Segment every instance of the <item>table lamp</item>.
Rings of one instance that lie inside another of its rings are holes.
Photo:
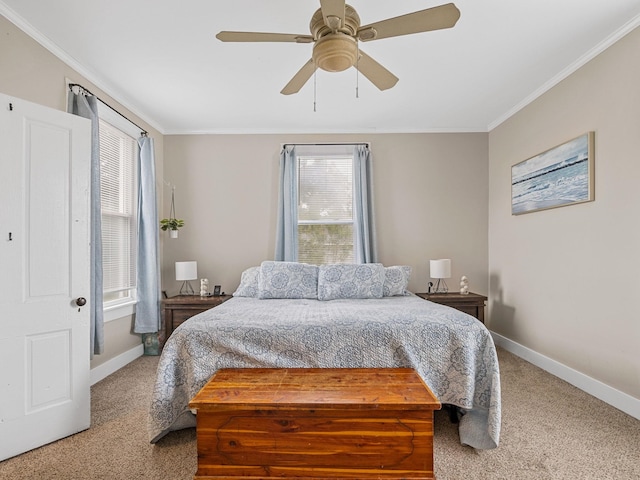
[[[434,292],[437,293],[448,293],[448,288],[444,279],[451,277],[451,259],[438,259],[436,260],[430,260],[430,277],[438,280],[436,281]]]
[[[197,261],[187,261],[183,262],[175,262],[176,281],[182,281],[183,283],[180,290],[180,295],[194,295],[195,293],[193,288],[190,283],[190,280],[194,280],[198,278],[197,269]]]

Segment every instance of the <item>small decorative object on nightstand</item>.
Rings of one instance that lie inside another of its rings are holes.
[[[208,279],[204,278],[200,280],[200,296],[208,296],[208,289],[209,283]]]
[[[460,293],[463,294],[469,294],[468,279],[467,277],[463,275],[461,278],[460,285]]]
[[[197,314],[217,306],[230,299],[232,295],[207,296],[207,297],[179,295],[161,300],[162,304],[165,330],[165,341],[178,326],[189,318]]]
[[[433,302],[449,306],[456,309],[473,316],[483,323],[484,323],[484,310],[487,297],[482,295],[476,294],[471,292],[464,294],[453,292],[447,293],[416,293],[416,295],[422,298]]]

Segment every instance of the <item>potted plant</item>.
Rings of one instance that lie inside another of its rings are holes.
[[[169,218],[165,218],[160,221],[160,228],[164,231],[168,230],[170,234],[170,238],[178,238],[178,229],[184,226],[184,220],[176,218],[175,207],[175,187],[173,187],[172,190],[170,214]]]
[[[184,226],[184,220],[180,219],[172,218],[165,218],[160,221],[161,229],[164,231],[169,231],[171,238],[178,238],[178,229]]]

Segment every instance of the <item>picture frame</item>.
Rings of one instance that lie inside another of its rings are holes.
[[[590,131],[528,159],[513,165],[511,169],[511,189],[512,215],[517,215],[593,201],[595,197],[594,181],[595,149],[595,132]]]
[[[213,295],[216,296],[220,296],[221,294],[221,286],[219,285],[215,285]]]

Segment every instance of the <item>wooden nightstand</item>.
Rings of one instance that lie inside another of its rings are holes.
[[[232,297],[231,295],[226,295],[203,297],[196,295],[179,295],[162,300],[163,315],[165,324],[165,341],[178,326],[189,318],[197,314],[219,305]]]
[[[446,293],[416,293],[416,295],[424,299],[437,303],[449,306],[473,316],[483,323],[484,323],[484,310],[487,297],[485,296],[473,293],[463,294],[452,292]]]

